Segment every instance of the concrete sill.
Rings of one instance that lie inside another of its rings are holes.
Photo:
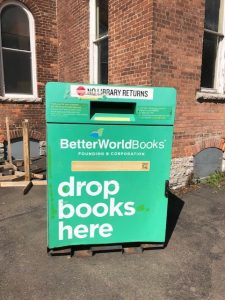
[[[206,102],[225,103],[225,94],[220,94],[215,92],[215,93],[213,92],[197,91],[196,96],[196,100],[199,102]]]
[[[19,98],[14,98],[4,97],[0,96],[0,103],[42,103],[42,98],[31,98],[33,97],[28,98],[20,97],[22,98],[17,97]]]

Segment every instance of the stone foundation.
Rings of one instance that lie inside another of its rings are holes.
[[[4,145],[1,141],[0,144],[0,163],[4,162]]]
[[[173,159],[172,162],[170,180],[170,187],[174,189],[176,189],[184,186],[188,184],[192,177],[194,165],[194,160],[193,156],[189,156],[191,157],[177,158]]]
[[[40,152],[40,156],[43,156],[44,155],[45,157],[46,153],[46,141],[41,141],[39,142]]]
[[[223,154],[222,167],[222,172],[225,172],[225,151]]]

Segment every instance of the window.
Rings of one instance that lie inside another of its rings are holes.
[[[194,158],[194,178],[204,178],[216,172],[220,172],[222,171],[223,151],[217,148],[211,147],[203,150],[198,153]]]
[[[90,83],[108,83],[108,0],[101,1],[103,0],[90,0],[90,60]]]
[[[36,68],[35,48],[34,37],[34,21],[32,15],[25,6],[13,1],[11,2],[6,2],[6,4],[0,7],[0,40],[1,76],[2,80],[1,84],[3,88],[4,95],[7,97],[17,98],[24,97],[37,97]]]
[[[202,59],[201,82],[201,87],[206,89],[210,89],[218,92],[223,93],[224,85],[224,80],[222,72],[223,65],[224,39],[224,21],[223,23],[224,15],[224,0],[205,0],[205,20],[204,31],[203,48]]]

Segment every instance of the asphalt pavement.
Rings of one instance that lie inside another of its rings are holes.
[[[31,300],[35,299],[76,300],[106,300],[134,299],[145,300],[190,300],[195,299],[225,300],[225,188],[215,189],[206,186],[202,186],[180,197],[171,194],[169,200],[167,236],[167,245],[165,249],[145,251],[141,254],[126,255],[116,252],[100,253],[88,258],[80,258],[64,256],[48,256],[46,250],[46,187],[40,186],[34,186],[27,195],[23,195],[22,188],[0,188],[0,299]]]

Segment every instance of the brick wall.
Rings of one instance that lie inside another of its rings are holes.
[[[67,81],[74,82],[89,82],[89,66],[88,68],[89,60],[89,6],[87,0],[60,0],[57,4],[57,16],[58,28],[59,50],[59,80],[67,82]]]
[[[187,172],[179,177],[183,177],[185,181],[193,168],[193,156],[203,149],[210,147],[224,148],[225,126],[225,104],[210,100],[201,102],[196,100],[196,92],[200,87],[201,66],[202,58],[202,44],[204,24],[204,9],[205,1],[201,0],[152,0],[130,1],[109,0],[109,83],[138,85],[171,86],[177,88],[177,107],[173,153],[174,163],[173,175],[177,173],[176,168],[180,170],[179,166],[188,165]],[[60,80],[67,81],[79,81],[88,82],[88,45],[89,13],[88,1],[59,1],[58,10]],[[70,7],[70,13],[66,7]],[[178,174],[183,174],[183,170]]]
[[[177,107],[173,153],[173,158],[188,157],[194,155],[206,147],[221,147],[222,138],[225,134],[225,104],[205,102],[201,103],[196,100],[196,92],[200,87],[201,66],[202,58],[202,43],[204,23],[204,0],[191,0],[187,1],[173,0],[168,1],[160,0],[125,1],[111,0],[109,4],[109,83],[116,83],[139,84],[158,86],[171,86],[177,88]]]
[[[140,84],[150,84],[150,82],[152,35],[150,34],[153,22],[152,14],[153,0],[132,1],[126,0],[122,1],[114,0],[109,0],[109,83]],[[89,8],[88,1],[71,1],[60,0],[57,8],[58,16],[58,28],[59,50],[59,80],[66,81],[89,82]],[[68,7],[71,8],[68,14]]]
[[[215,147],[220,146],[222,139],[225,134],[225,104],[216,102],[203,101],[202,104],[196,100],[196,92],[200,87],[202,44],[204,21],[204,1],[200,0],[194,0],[184,1],[174,0],[170,1],[156,0],[154,6],[154,24],[152,70],[153,85],[160,86],[172,86],[176,87],[178,92],[175,131],[175,137],[173,151],[173,157],[188,157],[207,147]]]
[[[122,1],[116,0],[109,0],[109,82],[112,83],[137,85],[149,85],[151,81],[151,70],[152,40],[153,12],[153,1],[151,0],[132,1],[126,0]]]
[[[172,86],[177,88],[177,105],[173,154],[174,161],[172,174],[175,176],[181,171],[178,181],[172,178],[171,182],[175,184],[182,185],[187,181],[193,167],[193,155],[208,147],[216,147],[222,149],[224,146],[225,126],[225,103],[220,103],[216,101],[205,100],[200,103],[196,99],[196,92],[200,87],[201,68],[202,56],[202,44],[204,24],[204,9],[205,1],[199,0],[192,0],[186,1],[174,0],[168,1],[158,0],[154,2],[154,20],[153,41],[152,64],[151,74],[152,80],[152,84],[156,86]],[[184,171],[183,165],[189,165]],[[179,164],[181,166],[176,169]]]
[[[196,100],[196,92],[200,87],[202,45],[204,22],[204,0],[198,0],[152,0],[130,1],[109,0],[109,83],[138,85],[171,86],[177,88],[177,107],[173,153],[174,162],[173,166],[183,165],[183,160],[188,167],[188,175],[193,167],[193,155],[208,147],[216,147],[225,150],[225,103],[207,100],[200,102]],[[55,8],[55,1],[45,1],[23,0],[33,14],[36,22],[36,28],[38,79],[39,96],[43,98],[43,89],[46,81],[52,80],[89,82],[89,5],[87,0],[59,0]],[[9,115],[14,127],[18,126],[23,118],[31,119],[31,125],[36,133],[44,137],[44,105],[35,103],[31,104],[17,104],[0,102],[0,133],[4,128],[4,116]],[[58,59],[59,65],[57,69],[57,47],[59,54]],[[56,22],[56,8],[57,10],[57,25]]]
[[[21,131],[16,129],[22,126],[22,119],[28,119],[30,124],[31,134],[33,138],[40,140],[45,139],[45,118],[44,95],[44,89],[46,81],[58,81],[57,48],[58,43],[57,39],[56,16],[56,0],[50,0],[47,1],[43,0],[39,1],[31,0],[22,0],[21,2],[28,7],[34,18],[35,23],[37,67],[38,97],[42,99],[42,103],[28,103],[20,102],[14,103],[3,100],[0,100],[0,138],[2,141],[5,137],[5,117],[8,116],[10,120],[10,127],[13,136],[16,131],[19,135]],[[0,6],[4,1],[0,0]]]

